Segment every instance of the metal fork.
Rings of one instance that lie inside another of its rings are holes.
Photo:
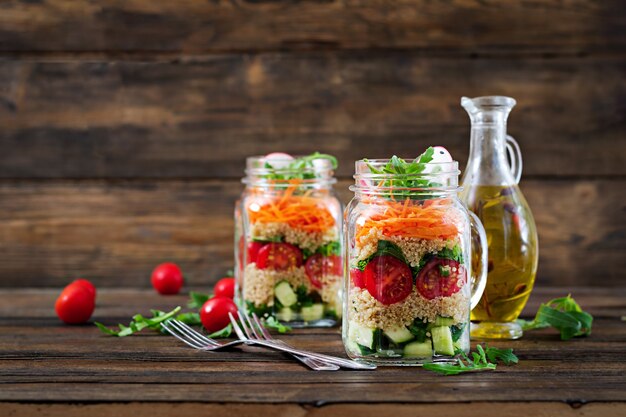
[[[239,308],[239,318],[246,335],[250,340],[263,340],[270,341],[277,344],[285,344],[280,340],[273,338],[270,333],[263,325],[254,312],[253,315],[253,322],[251,321],[249,316]],[[293,357],[314,370],[339,370],[340,367],[332,363],[307,356],[292,354]]]
[[[199,350],[212,351],[231,347],[243,344],[245,341],[238,340],[227,342],[219,342],[200,333],[184,323],[175,319],[170,319],[160,324],[164,329],[173,336],[189,346]]]
[[[362,361],[359,362],[332,356],[293,348],[285,343],[277,343],[274,341],[270,341],[263,339],[259,339],[248,337],[247,334],[250,334],[250,330],[241,330],[246,328],[246,320],[241,319],[241,328],[232,313],[228,313],[232,325],[240,340],[244,341],[246,344],[263,346],[295,355],[305,356],[313,358],[337,365],[345,368],[363,370],[371,370],[376,369],[376,365]],[[242,311],[239,315],[241,317],[247,317]]]
[[[174,319],[171,319],[160,324],[170,334],[189,346],[199,350],[210,351],[214,351],[247,343],[243,340],[237,340],[229,342],[219,342],[200,333],[184,323]],[[300,361],[314,370],[338,370],[339,366],[312,358],[293,355]],[[271,335],[261,325],[260,329],[263,329],[265,335],[271,339]]]

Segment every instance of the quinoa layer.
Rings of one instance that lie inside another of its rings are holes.
[[[354,262],[366,259],[377,251],[379,240],[385,240],[390,241],[399,246],[403,254],[410,266],[417,266],[421,258],[428,253],[435,253],[445,248],[451,249],[460,242],[457,235],[452,239],[445,240],[443,239],[435,239],[431,240],[398,236],[385,236],[378,228],[372,228],[368,234],[362,237],[356,242],[353,254]]]
[[[303,249],[314,251],[321,246],[339,239],[337,228],[331,228],[324,232],[310,232],[292,228],[286,223],[264,223],[258,222],[251,225],[251,237],[257,239],[270,239],[279,236],[284,236],[286,242],[293,244]]]
[[[390,329],[411,324],[417,317],[426,322],[434,322],[438,316],[449,317],[453,318],[455,324],[467,322],[469,318],[469,298],[464,293],[464,289],[448,297],[440,297],[430,300],[423,298],[417,291],[414,286],[411,294],[401,302],[389,305],[384,305],[370,295],[366,289],[352,288],[349,295],[349,319],[370,328]]]
[[[304,266],[288,271],[276,271],[268,269],[258,269],[255,263],[250,263],[244,270],[243,295],[244,299],[253,303],[258,307],[262,305],[273,306],[274,302],[274,288],[277,282],[285,280],[295,289],[304,285],[309,293],[314,291],[319,292],[323,302],[333,304],[337,303],[337,298],[341,287],[342,277],[333,275],[323,276],[321,280],[322,284],[321,291],[313,288],[306,274]]]

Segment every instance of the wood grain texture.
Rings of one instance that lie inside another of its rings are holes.
[[[209,180],[205,181],[112,181],[67,181],[41,182],[21,181],[0,183],[0,250],[4,254],[0,266],[0,287],[64,286],[71,277],[82,276],[92,279],[98,286],[148,287],[150,271],[160,262],[173,261],[181,265],[190,286],[205,287],[215,282],[233,265],[233,206],[243,187],[238,181]],[[535,216],[539,231],[540,257],[537,285],[584,285],[623,286],[626,266],[623,250],[626,245],[626,203],[621,192],[626,186],[625,180],[596,180],[582,181],[560,180],[524,180],[521,185]],[[344,203],[350,201],[349,181],[342,181],[336,186]]]
[[[269,1],[199,2],[188,0],[169,3],[155,3],[143,0],[98,2],[74,2],[69,0],[37,1],[9,1],[0,3],[0,52],[136,52],[203,53],[221,51],[297,50],[315,48],[419,48],[439,52],[524,54],[528,52],[570,54],[621,51],[626,44],[623,6],[619,0],[597,2],[540,0],[532,2],[520,0],[496,1],[461,0],[450,2],[432,2],[424,0],[376,1]]]
[[[476,59],[423,58],[419,53],[398,51],[311,52],[295,54],[227,55],[179,60],[92,62],[71,61],[49,62],[21,60],[0,61],[0,178],[239,178],[242,174],[245,156],[279,150],[295,153],[308,153],[318,150],[336,154],[341,162],[339,176],[352,175],[353,161],[364,157],[415,156],[432,143],[445,146],[464,164],[469,148],[469,120],[459,103],[461,95],[505,94],[515,97],[519,103],[509,118],[509,132],[520,140],[524,157],[524,176],[626,176],[626,79],[626,58]]]
[[[55,318],[51,306],[57,291],[0,290],[0,317],[8,317],[0,322],[0,401],[94,402],[113,401],[160,401],[246,403],[295,403],[317,405],[358,402],[413,403],[426,404],[430,403],[552,401],[575,403],[603,401],[626,402],[626,382],[623,377],[626,367],[626,328],[618,315],[626,309],[624,289],[589,289],[579,288],[574,294],[579,303],[590,312],[604,311],[604,315],[596,315],[592,336],[565,342],[559,341],[557,333],[549,329],[528,333],[519,341],[499,341],[498,347],[513,347],[521,359],[517,366],[499,366],[496,371],[452,377],[444,377],[414,368],[383,367],[375,371],[312,372],[282,354],[249,348],[210,354],[192,350],[171,337],[148,333],[121,339],[104,336],[93,326],[64,326]],[[118,311],[128,317],[149,307],[180,304],[184,297],[159,297],[151,291],[102,290],[99,295],[95,319],[111,324],[119,319],[111,313]],[[303,329],[281,337],[297,346],[335,355],[344,355],[338,329]],[[531,296],[532,307],[556,293],[563,294],[563,288],[540,289]]]
[[[383,416],[412,417],[417,414],[424,415],[478,417],[499,417],[503,415],[532,415],[538,417],[549,417],[557,415],[563,417],[623,417],[626,407],[624,403],[605,403],[569,404],[561,402],[512,402],[506,403],[476,402],[460,404],[448,403],[434,404],[335,404],[314,406],[294,404],[225,404],[203,403],[160,403],[151,403],[61,404],[40,404],[0,403],[0,413],[14,417],[29,417],[33,415],[44,417],[82,417],[86,415],[93,417],[125,416],[138,417],[162,417],[174,415],[209,415],[213,417],[256,417],[269,414],[279,417],[343,417],[347,415],[358,415],[362,417],[379,417]]]

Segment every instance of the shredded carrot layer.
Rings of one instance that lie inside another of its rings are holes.
[[[393,201],[378,199],[369,203],[378,209],[366,219],[362,225],[357,225],[356,239],[368,234],[373,227],[377,228],[386,236],[398,236],[425,239],[449,239],[458,234],[458,226],[448,218],[447,213],[450,209],[452,203],[447,199],[427,200],[423,202],[417,202],[407,198],[404,202]]]
[[[311,197],[309,192],[304,195],[293,195],[299,184],[299,180],[291,180],[289,185],[281,196],[276,197],[273,201],[259,205],[253,209],[248,204],[248,212],[251,223],[286,223],[292,228],[309,232],[323,232],[336,225],[334,217],[319,197]]]

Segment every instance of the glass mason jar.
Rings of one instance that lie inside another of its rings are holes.
[[[386,174],[382,169],[390,160],[361,160],[356,162],[355,184],[349,188],[356,194],[346,208],[344,216],[345,255],[348,272],[345,282],[345,297],[342,334],[348,356],[391,365],[416,365],[469,352],[469,328],[470,310],[478,303],[485,286],[487,269],[486,236],[481,223],[458,199],[458,162],[431,163],[419,174]],[[476,259],[479,265],[472,265],[472,259]]]
[[[259,316],[273,316],[280,321],[293,327],[326,327],[338,324],[342,311],[342,295],[343,273],[341,226],[342,207],[334,192],[333,163],[327,159],[314,159],[311,164],[294,169],[288,161],[273,160],[270,166],[264,157],[249,157],[247,161],[246,177],[242,180],[247,186],[236,206],[235,215],[235,262],[236,288],[238,303],[250,313],[254,312]]]

